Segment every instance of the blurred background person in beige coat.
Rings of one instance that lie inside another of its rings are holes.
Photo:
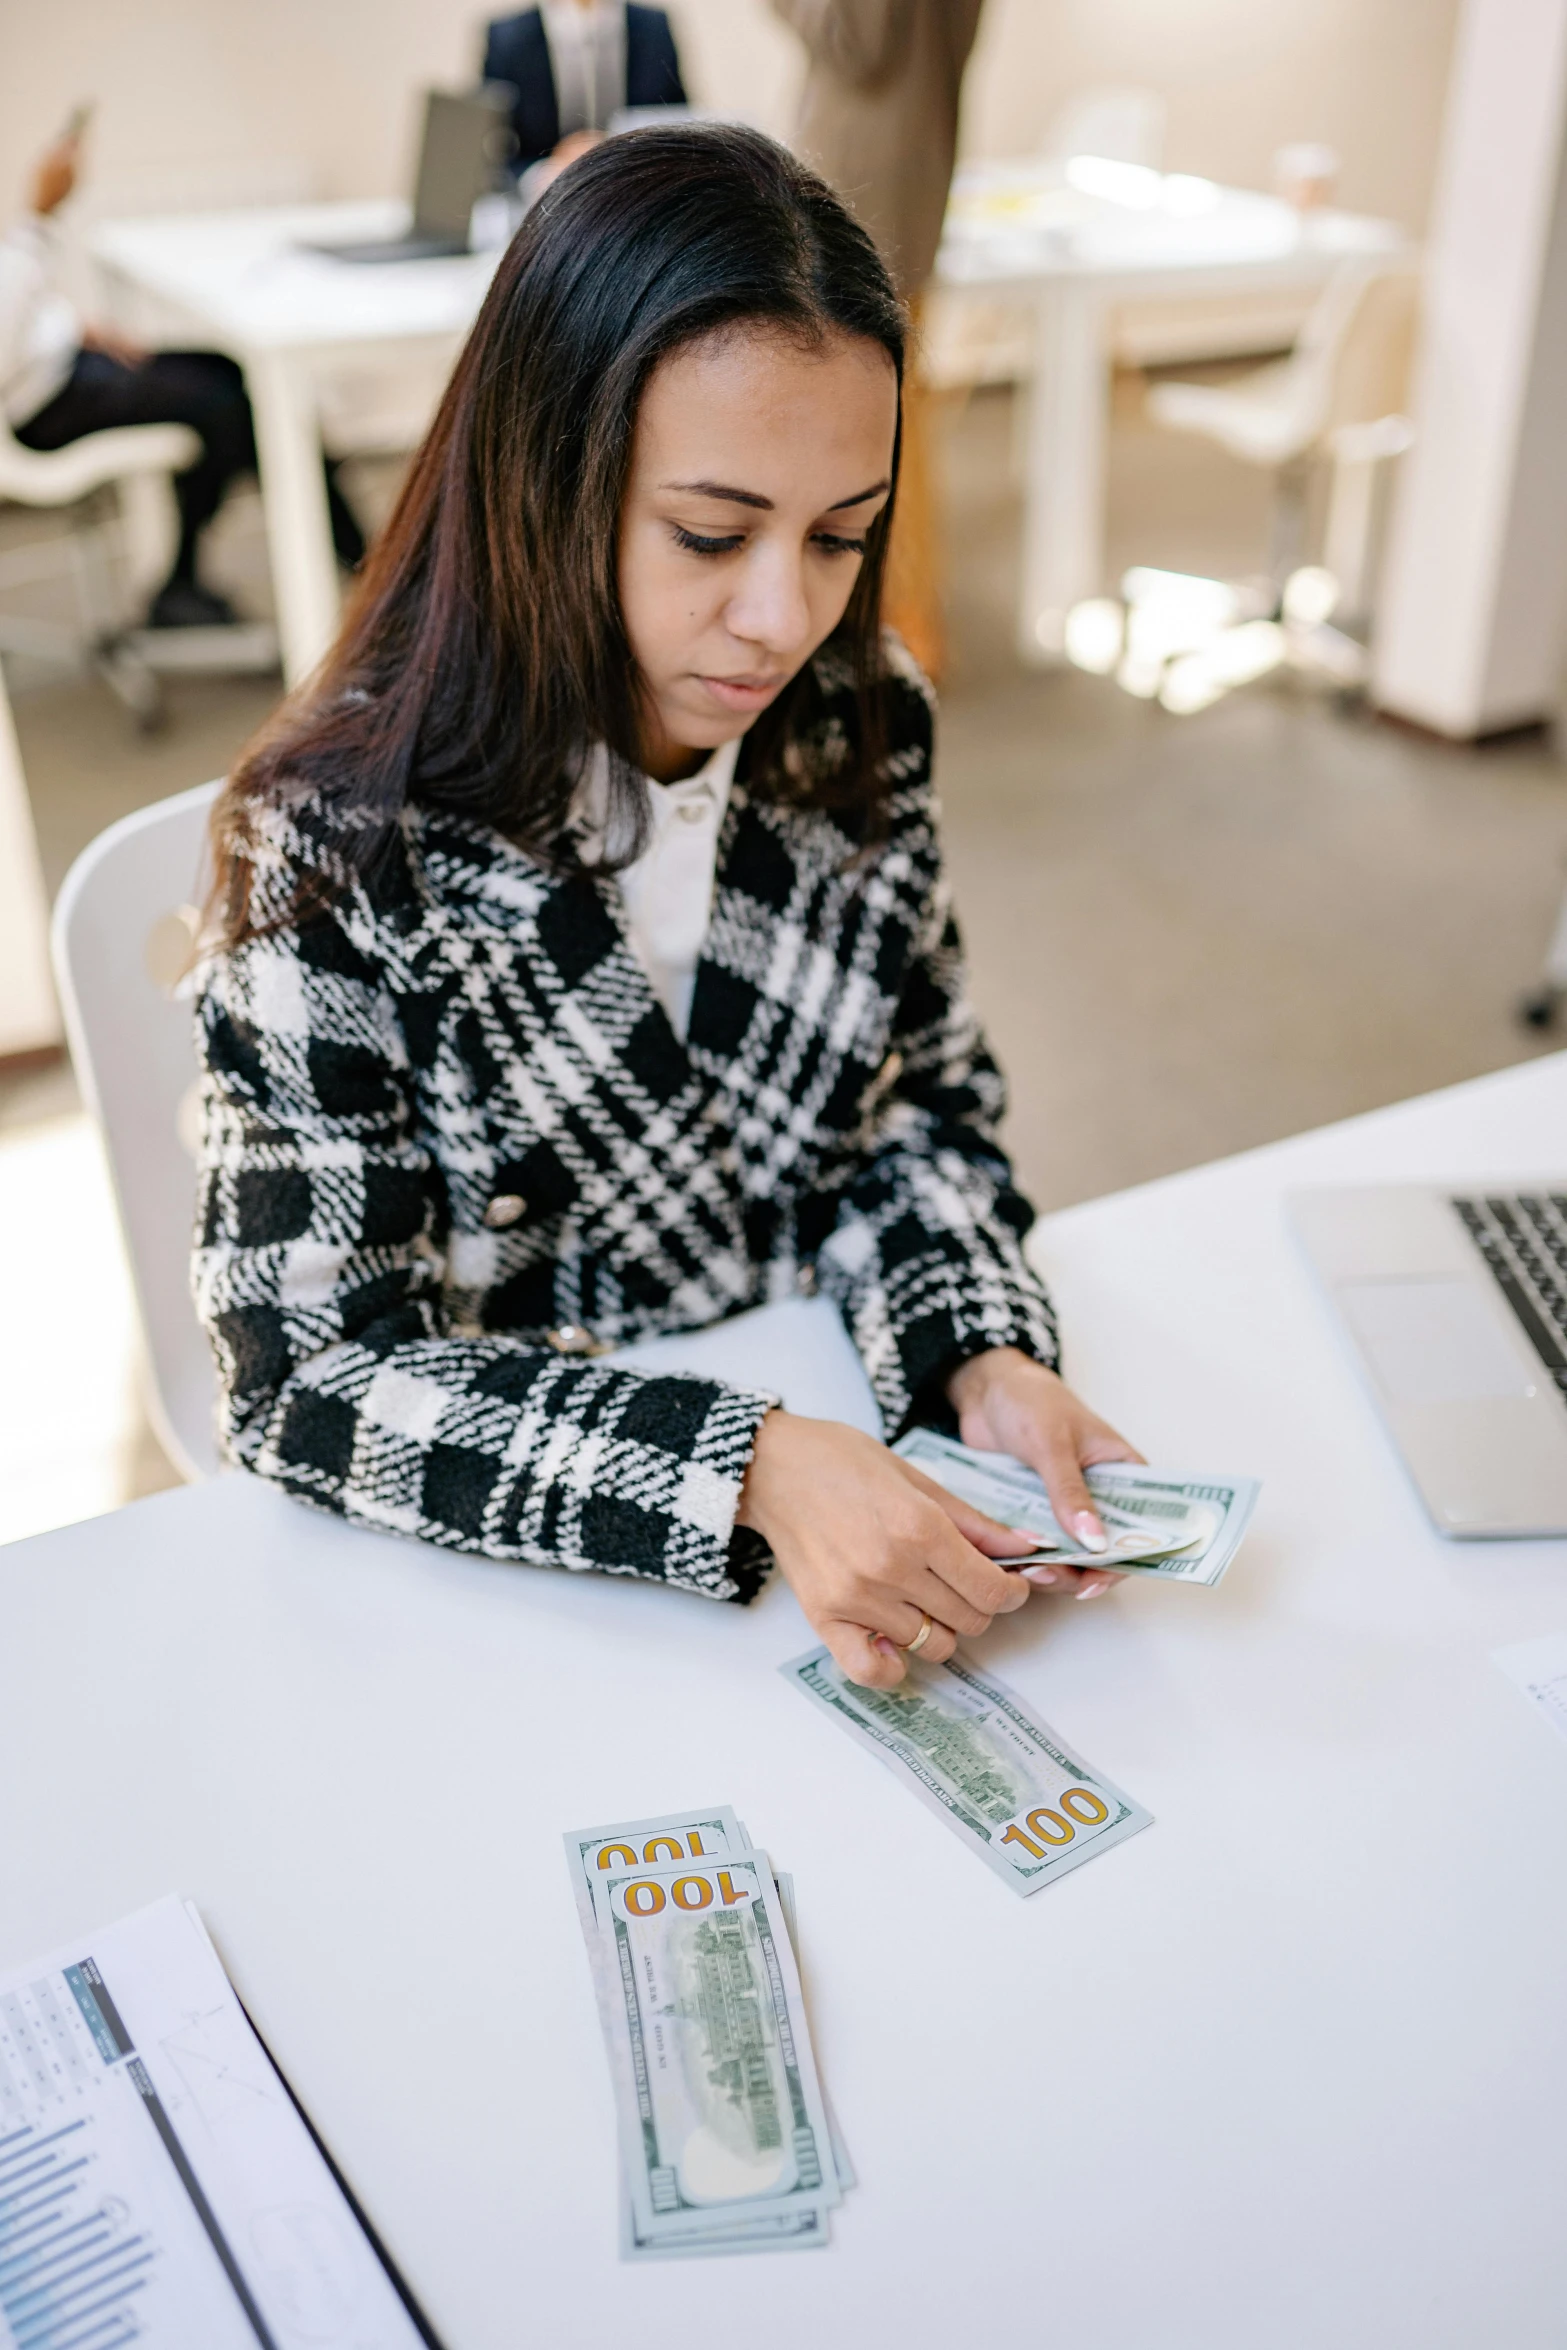
[[[984,0],[772,0],[773,11],[798,34],[807,49],[809,65],[795,137],[796,148],[835,188],[875,238],[918,324],[920,294],[935,262],[954,162],[963,74],[974,42]],[[887,586],[887,616],[931,675],[940,674],[944,652],[939,549],[924,393],[913,370],[905,390],[903,456]]]

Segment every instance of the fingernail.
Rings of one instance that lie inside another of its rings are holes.
[[[1090,1600],[1102,1594],[1110,1586],[1107,1579],[1090,1578],[1081,1584],[1077,1594],[1078,1600]]]
[[[887,1636],[875,1635],[872,1645],[882,1653],[890,1657],[896,1656],[899,1652],[895,1644]]]
[[[1059,1581],[1058,1572],[1051,1566],[1034,1566],[1022,1570],[1022,1579],[1042,1588],[1054,1587]]]
[[[1079,1513],[1074,1522],[1074,1530],[1084,1547],[1095,1553],[1101,1553],[1108,1548],[1108,1539],[1096,1515],[1091,1511],[1084,1511]]]

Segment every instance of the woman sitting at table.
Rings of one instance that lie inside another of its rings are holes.
[[[1052,1313],[1019,1245],[1032,1219],[995,1137],[1003,1086],[971,1012],[935,834],[930,693],[877,618],[895,470],[905,321],[874,247],[822,182],[773,143],[746,131],[669,127],[613,140],[570,167],[528,219],[508,253],[327,664],[243,758],[217,808],[214,937],[197,977],[206,1110],[194,1286],[220,1365],[223,1436],[233,1459],[351,1520],[491,1556],[643,1576],[720,1598],[750,1598],[772,1554],[845,1671],[880,1687],[900,1681],[906,1648],[938,1660],[1028,1593],[993,1562],[1018,1544],[862,1433],[780,1409],[768,1394],[601,1361],[607,1350],[817,1288],[837,1304],[892,1433],[925,1416],[1035,1464],[1064,1523],[1102,1544],[1082,1466],[1136,1455],[1059,1381]],[[1109,1578],[1064,1568],[1038,1575],[1088,1597]]]

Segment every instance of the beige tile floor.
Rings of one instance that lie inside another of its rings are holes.
[[[945,420],[953,663],[942,701],[941,769],[950,856],[979,1002],[1013,1086],[1010,1138],[1024,1181],[1043,1208],[1061,1205],[1512,1062],[1543,1046],[1514,1025],[1511,1005],[1537,969],[1567,864],[1567,780],[1541,744],[1463,753],[1341,718],[1312,695],[1260,688],[1184,721],[1127,699],[1104,680],[1022,672],[1010,652],[1018,517],[1007,397],[987,394]],[[136,1405],[133,1323],[94,1142],[61,1075],[0,1088],[0,1211],[8,1300],[0,1344],[0,1538],[87,1513],[170,1478]],[[274,688],[255,680],[178,685],[168,734],[142,742],[107,696],[80,681],[23,684],[15,711],[51,887],[86,840],[121,812],[218,773],[270,704]],[[1267,485],[1201,449],[1153,433],[1130,381],[1119,400],[1112,454],[1111,557],[1237,575],[1261,564],[1267,540]],[[254,502],[235,504],[218,561],[254,609],[265,601],[264,571]]]

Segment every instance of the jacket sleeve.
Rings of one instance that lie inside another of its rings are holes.
[[[522,1336],[451,1329],[444,1300],[445,1200],[439,1170],[420,1132],[406,1048],[391,988],[330,915],[214,958],[197,978],[197,1045],[203,1068],[203,1130],[193,1288],[218,1367],[220,1435],[230,1458],[308,1500],[359,1523],[494,1557],[646,1577],[722,1598],[753,1596],[766,1561],[754,1539],[733,1531],[740,1486],[769,1397],[695,1377],[647,1374],[563,1356]]]
[[[836,1300],[871,1381],[891,1440],[913,1419],[945,1413],[944,1380],[962,1361],[994,1347],[1012,1346],[1054,1369],[1059,1361],[1056,1324],[1048,1296],[1024,1259],[1021,1244],[1035,1217],[996,1138],[1005,1109],[1005,1086],[969,1001],[961,943],[944,878],[937,878],[898,1002],[888,1071],[869,1112],[865,1155],[843,1198],[834,1228],[816,1256],[819,1287]]]
[[[773,12],[800,37],[812,61],[850,87],[870,87],[887,77],[897,66],[908,43],[912,11],[911,0],[772,0]]]

